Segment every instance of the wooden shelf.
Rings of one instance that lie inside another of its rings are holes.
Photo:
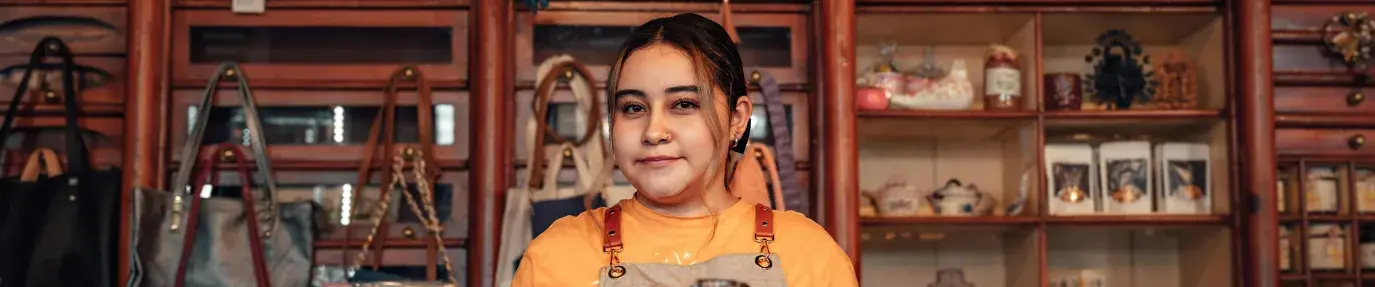
[[[995,216],[973,217],[937,216],[915,216],[911,217],[861,217],[860,221],[862,226],[870,227],[883,226],[929,225],[1030,225],[1037,222],[1039,218],[1024,216]]]
[[[1058,225],[1224,225],[1229,223],[1228,216],[1224,215],[1084,215],[1082,216],[1050,216],[1046,218],[1047,223]]]
[[[857,113],[860,118],[879,118],[902,119],[957,119],[980,120],[1033,119],[1037,116],[1036,112],[997,112],[975,111],[939,111],[917,110],[862,110]]]
[[[1225,113],[1219,110],[1102,110],[1100,111],[1048,111],[1043,114],[1048,120],[1093,119],[1141,120],[1156,120],[1160,119],[1167,120],[1198,119],[1221,119]]]
[[[1302,128],[1306,127],[1319,128],[1363,127],[1375,126],[1375,116],[1363,115],[1313,115],[1281,114],[1276,116],[1275,121],[1276,127],[1295,128]]]

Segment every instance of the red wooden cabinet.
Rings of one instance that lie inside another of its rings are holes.
[[[172,76],[178,86],[201,87],[220,63],[226,61],[238,62],[254,87],[331,87],[354,86],[381,87],[393,72],[403,65],[414,65],[425,75],[433,87],[461,87],[466,85],[467,67],[467,12],[460,10],[277,10],[263,14],[236,14],[227,10],[179,10],[173,13]]]

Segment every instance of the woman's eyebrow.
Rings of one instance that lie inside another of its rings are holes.
[[[645,93],[643,91],[632,89],[625,89],[623,90],[619,90],[614,93],[612,99],[614,100],[619,99],[623,97],[641,97],[641,98],[645,97]]]
[[[683,92],[695,93],[699,92],[699,88],[696,86],[675,86],[664,89],[666,94],[671,94]]]

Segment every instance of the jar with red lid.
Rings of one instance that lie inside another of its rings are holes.
[[[985,63],[985,87],[984,104],[985,110],[998,111],[1017,111],[1022,109],[1021,77],[1016,52],[1008,47],[997,45],[992,45]]]

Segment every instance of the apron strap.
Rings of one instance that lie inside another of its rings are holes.
[[[754,237],[756,241],[764,244],[767,249],[766,245],[774,240],[775,236],[774,232],[773,211],[768,206],[761,204],[756,204],[755,213],[755,227]]]
[[[623,249],[622,234],[620,231],[621,215],[621,207],[618,205],[610,207],[605,213],[604,218],[604,233],[603,252],[611,253],[612,252],[618,252]]]

